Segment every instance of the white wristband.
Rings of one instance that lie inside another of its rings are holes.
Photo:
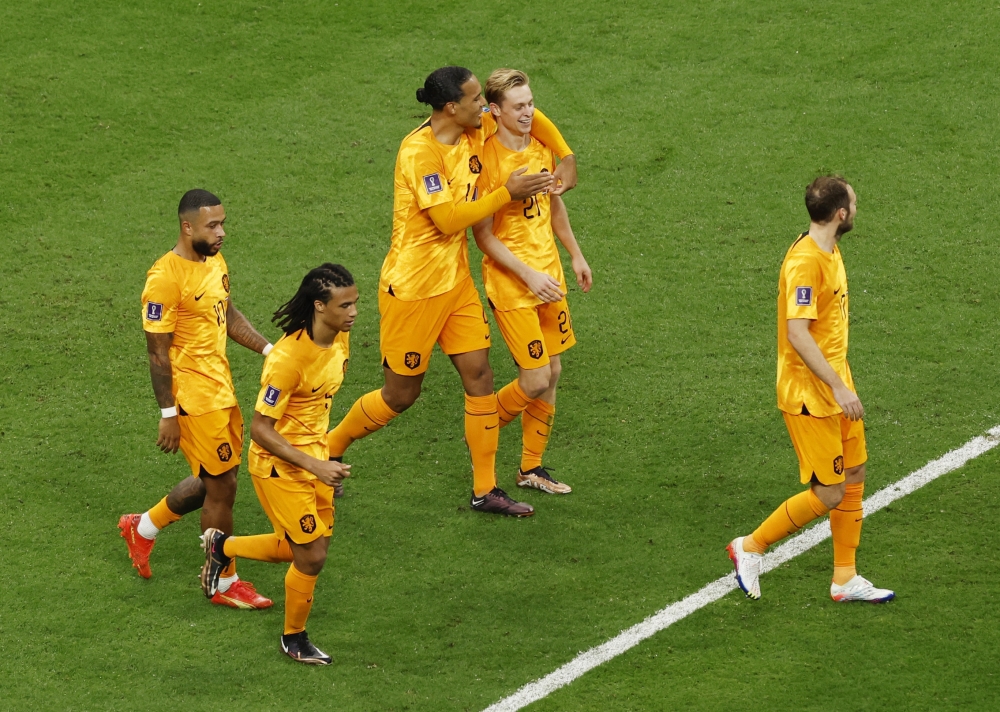
[[[262,355],[266,357],[272,350],[274,346],[270,343],[269,343],[263,348],[262,353]]]
[[[178,416],[178,411],[176,405],[168,408],[161,408],[161,414],[162,418],[172,418]]]

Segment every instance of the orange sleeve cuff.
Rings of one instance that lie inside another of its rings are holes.
[[[562,160],[567,156],[573,154],[573,151],[565,141],[555,124],[539,110],[536,108],[532,127],[531,135],[551,150]]]
[[[500,208],[511,200],[510,194],[505,185],[501,187],[480,199],[473,202],[444,204],[430,207],[427,211],[437,228],[446,235],[451,235],[467,228],[496,213]]]

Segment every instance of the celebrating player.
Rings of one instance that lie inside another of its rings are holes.
[[[417,400],[435,341],[460,373],[465,392],[465,437],[472,457],[474,481],[470,507],[477,511],[528,517],[534,512],[532,506],[514,501],[496,485],[495,466],[499,423],[492,371],[488,362],[489,327],[469,269],[466,229],[513,200],[519,202],[547,188],[560,193],[575,185],[575,160],[555,126],[537,111],[535,115],[534,136],[564,159],[554,174],[514,171],[503,185],[485,195],[477,184],[482,168],[483,142],[496,131],[496,123],[484,107],[480,82],[467,68],[446,66],[430,74],[416,97],[433,108],[432,116],[403,140],[397,157],[394,179],[394,213],[391,246],[382,268],[379,288],[380,340],[385,386],[360,398],[329,436],[330,457],[340,458],[352,442],[380,429]]]
[[[489,302],[504,339],[518,367],[518,377],[497,393],[501,429],[522,413],[522,457],[515,484],[554,494],[568,494],[572,488],[555,480],[541,463],[550,434],[555,413],[556,388],[561,372],[561,354],[576,343],[566,297],[566,286],[554,232],[571,256],[577,282],[584,293],[592,287],[592,273],[573,234],[564,202],[559,196],[542,193],[503,205],[496,213],[473,227],[476,242],[484,253],[483,278]],[[533,98],[526,74],[518,70],[498,69],[488,77],[484,94],[497,124],[497,133],[485,142],[479,188],[485,194],[504,184],[513,172],[526,167],[531,173],[552,172],[556,166],[553,153],[530,135],[535,113]]]
[[[180,234],[176,246],[157,261],[149,271],[142,296],[143,318],[154,394],[161,409],[157,445],[163,452],[174,453],[180,448],[191,467],[191,476],[178,483],[168,495],[144,514],[123,514],[118,525],[139,576],[150,578],[149,556],[159,531],[193,511],[201,509],[201,527],[232,531],[232,513],[243,443],[243,421],[234,392],[226,351],[227,336],[246,348],[266,355],[272,346],[231,303],[229,271],[220,250],[223,243],[226,215],[219,199],[207,190],[191,190],[184,194],[179,205]],[[273,604],[237,576],[233,561],[222,574],[213,603],[239,608],[266,608]]]
[[[834,553],[833,579],[830,592],[835,601],[885,602],[895,597],[894,591],[877,588],[856,572],[856,557],[862,526],[866,452],[862,402],[858,398],[847,361],[849,308],[846,272],[838,245],[843,235],[853,228],[857,198],[852,187],[840,176],[819,177],[807,187],[805,200],[810,219],[810,231],[799,236],[786,254],[779,276],[777,399],[799,461],[800,480],[810,488],[787,500],[750,535],[734,539],[726,548],[736,570],[737,582],[748,598],[758,599],[761,561],[766,548],[829,511]]]
[[[299,663],[329,665],[331,658],[311,643],[305,630],[312,603],[316,580],[325,562],[334,520],[333,487],[349,474],[350,466],[328,460],[327,433],[331,403],[344,380],[349,356],[349,332],[357,315],[358,292],[352,276],[343,266],[327,263],[308,272],[294,297],[273,315],[284,334],[266,360],[251,428],[249,467],[257,495],[274,528],[274,534],[234,537],[216,529],[207,529],[203,537],[206,559],[201,579],[205,596],[215,596],[220,574],[235,556],[270,562],[292,562],[285,577],[285,617],[280,649]]]

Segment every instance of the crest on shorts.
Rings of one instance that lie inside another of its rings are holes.
[[[543,355],[544,351],[543,345],[541,341],[536,339],[532,341],[528,344],[528,352],[532,359],[539,359]]]
[[[230,291],[230,280],[228,274],[224,274],[222,277],[222,285],[227,295]]]
[[[425,190],[429,195],[443,191],[443,186],[440,175],[437,173],[433,173],[428,175],[423,176],[423,181]]]
[[[469,167],[470,171],[474,174],[480,174],[482,170],[482,165],[478,156],[479,155],[473,155],[469,160]]]
[[[310,535],[316,528],[316,522],[315,517],[311,514],[307,514],[300,518],[300,526],[303,532]]]
[[[269,384],[266,387],[263,398],[263,402],[267,405],[274,407],[276,404],[282,389],[278,389]]]
[[[796,287],[796,306],[810,306],[812,302],[812,287],[805,286]]]
[[[163,307],[162,303],[148,302],[146,310],[146,319],[149,321],[161,321]]]
[[[217,453],[220,461],[224,462],[228,462],[232,458],[233,452],[231,447],[229,443],[224,443],[217,448]]]
[[[833,469],[835,474],[839,475],[843,474],[844,470],[844,459],[841,454],[834,459],[833,464]]]
[[[404,356],[404,363],[406,367],[412,370],[418,368],[421,362],[421,354],[417,352],[407,352]]]

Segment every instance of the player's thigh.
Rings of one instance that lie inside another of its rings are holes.
[[[211,475],[221,475],[240,464],[243,444],[243,420],[238,405],[195,416],[181,412],[177,420],[181,431],[180,448],[191,468],[193,476],[198,477],[203,470]]]
[[[496,322],[509,351],[520,368],[526,370],[536,369],[548,365],[550,361],[537,306],[501,311],[493,311]]]
[[[416,301],[404,301],[386,292],[379,292],[380,325],[380,348],[384,366],[400,376],[413,376],[422,374],[427,370],[434,343],[438,340],[449,314],[450,301],[447,297],[450,293]]]
[[[546,348],[550,356],[560,354],[576,344],[576,340],[567,299],[563,297],[559,302],[546,303],[538,306],[539,320]]]
[[[868,457],[866,445],[865,430],[863,420],[852,421],[841,416],[840,422],[842,443],[844,459],[844,468],[849,469],[860,466],[866,462]]]
[[[323,495],[317,493],[317,480],[289,480],[279,474],[275,467],[267,478],[253,476],[254,485],[261,503],[279,539],[286,537],[296,544],[305,545],[327,534],[332,526],[332,503],[326,517],[320,513],[320,505]]]
[[[478,294],[471,278],[464,280],[449,293],[448,313],[437,340],[443,352],[449,356],[487,349],[491,345],[489,323]]]
[[[822,485],[834,485],[844,482],[845,460],[841,436],[840,415],[820,418],[807,415],[795,415],[783,412],[785,422],[799,461],[800,481],[805,485],[814,478]]]

